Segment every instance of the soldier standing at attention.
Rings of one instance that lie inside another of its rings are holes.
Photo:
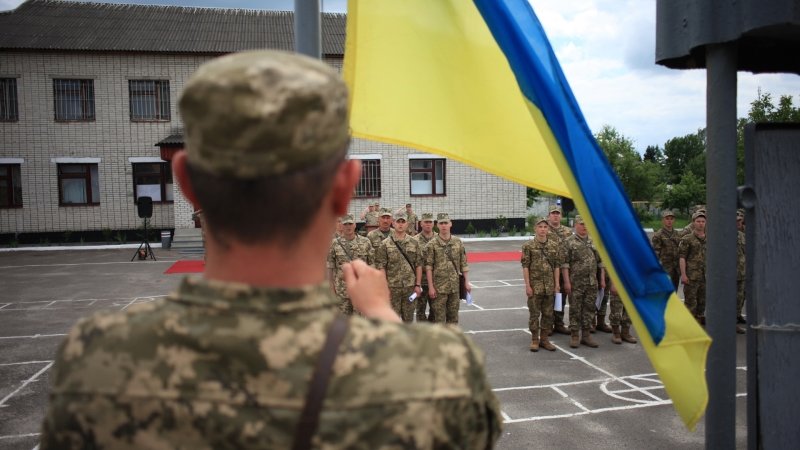
[[[407,203],[405,206],[409,224],[408,229],[408,235],[415,236],[418,232],[418,219],[417,215],[413,211],[411,203]]]
[[[560,291],[560,263],[562,259],[561,246],[552,239],[548,239],[549,226],[546,218],[541,218],[535,225],[535,237],[523,244],[522,249],[521,262],[529,312],[529,328],[532,338],[530,346],[530,351],[537,352],[540,346],[549,351],[555,351],[556,347],[549,341],[549,331],[552,327],[554,307],[554,294]]]
[[[371,231],[367,234],[367,237],[373,245],[373,249],[377,250],[383,240],[389,237],[392,232],[391,225],[392,227],[392,214],[389,210],[384,208],[379,211],[379,217],[378,228]]]
[[[636,338],[630,334],[631,321],[617,290],[613,282],[609,280],[607,284],[610,295],[610,319],[612,331],[612,337],[611,339],[614,344],[621,344],[623,341],[634,344],[638,342]]]
[[[189,203],[204,210],[208,258],[204,274],[185,278],[170,297],[134,305],[124,311],[101,312],[76,324],[58,350],[50,378],[53,385],[41,435],[40,449],[189,448],[193,449],[386,448],[492,448],[501,433],[500,408],[484,374],[481,353],[468,337],[447,327],[403,325],[390,306],[385,276],[358,259],[342,268],[353,305],[368,318],[340,315],[337,298],[330,292],[325,261],[337,217],[346,213],[361,172],[360,161],[346,159],[349,137],[347,89],[336,70],[318,60],[285,52],[259,50],[226,55],[202,64],[185,85],[178,104],[185,128],[186,149],[173,156],[173,175]]]
[[[372,231],[378,228],[379,217],[379,213],[378,202],[376,202],[368,206],[367,211],[362,212],[361,218],[365,221],[365,230],[367,234]]]
[[[412,323],[414,318],[416,298],[410,301],[409,297],[416,293],[417,298],[421,293],[422,263],[422,250],[417,240],[407,235],[406,231],[408,224],[405,211],[394,215],[394,232],[381,242],[375,253],[375,267],[385,273],[391,293],[391,306],[405,323]]]
[[[452,224],[448,214],[440,212],[437,216],[438,235],[428,243],[425,249],[425,268],[427,276],[429,289],[429,296],[434,306],[434,317],[436,323],[458,324],[460,303],[459,292],[459,275],[464,274],[466,291],[471,293],[471,286],[467,277],[469,269],[464,246],[460,239],[450,234]]]
[[[422,294],[416,300],[417,305],[416,316],[416,321],[421,322],[425,321],[434,322],[434,308],[429,296],[429,291],[428,287],[427,276],[422,276]],[[433,231],[433,213],[423,213],[421,217],[421,232],[414,237],[418,242],[422,250],[423,266],[426,259],[425,249],[426,245],[437,235]],[[426,317],[426,307],[429,311]]]
[[[572,230],[568,227],[561,224],[562,214],[561,207],[554,205],[549,208],[548,221],[549,228],[548,237],[554,240],[563,246],[565,240],[573,234]],[[571,334],[569,329],[565,327],[563,307],[561,311],[554,311],[554,326],[553,330],[558,333],[567,335]],[[562,305],[568,304],[568,295],[564,292],[562,301]],[[565,272],[561,272],[560,286],[564,286],[565,278]],[[565,249],[562,248],[562,255]]]
[[[596,307],[595,302],[598,291],[598,279],[597,272],[600,271],[600,288],[605,288],[605,273],[597,251],[588,235],[588,231],[581,216],[575,216],[575,234],[567,238],[564,244],[565,250],[564,262],[561,266],[565,283],[564,290],[569,296],[570,311],[569,316],[571,337],[570,346],[575,349],[581,344],[594,348],[599,346],[591,337],[591,325],[596,314]]]
[[[654,233],[651,239],[652,246],[664,270],[670,277],[675,289],[677,289],[680,281],[680,273],[678,253],[678,249],[680,238],[677,231],[673,229],[674,215],[669,209],[662,211],[662,223],[663,227]]]
[[[347,315],[352,315],[354,311],[353,306],[346,289],[343,272],[343,265],[359,258],[371,266],[374,262],[374,251],[368,238],[355,234],[355,218],[351,213],[339,218],[343,230],[341,235],[334,238],[331,242],[327,260],[327,267],[329,271],[329,278],[331,289],[339,299],[339,307],[341,312]]]
[[[681,280],[684,285],[684,303],[687,308],[701,325],[705,325],[705,319],[704,315],[705,309],[706,261],[706,236],[705,231],[706,219],[705,212],[699,211],[693,214],[691,224],[693,232],[683,237],[679,245],[679,264],[681,275]]]
[[[737,324],[742,323],[746,323],[742,313],[745,299],[745,257],[746,247],[745,234],[743,229],[744,215],[744,210],[737,210],[737,298],[737,321],[736,332],[740,334],[745,333],[745,329]]]

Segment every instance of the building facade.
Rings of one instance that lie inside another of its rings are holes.
[[[37,236],[71,233],[77,236],[133,230],[143,226],[136,209],[138,197],[149,196],[153,201],[152,228],[163,229],[195,227],[191,207],[173,183],[169,159],[183,147],[181,123],[176,103],[185,82],[199,65],[216,56],[245,49],[266,48],[290,50],[294,47],[291,12],[85,3],[49,0],[29,0],[12,11],[0,13],[0,242],[35,240]],[[355,139],[348,154],[363,161],[364,170],[351,211],[357,214],[369,203],[376,201],[394,209],[411,202],[417,212],[448,212],[462,227],[472,220],[477,227],[502,215],[520,228],[525,216],[525,188],[451,160],[407,148]],[[344,50],[345,14],[323,14],[323,60],[340,69]]]

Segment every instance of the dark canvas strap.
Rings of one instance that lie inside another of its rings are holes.
[[[323,349],[320,355],[310,384],[305,403],[295,434],[293,450],[306,450],[311,448],[311,441],[317,430],[320,416],[334,362],[340,345],[349,327],[349,317],[338,313],[329,330]]]
[[[391,238],[394,244],[403,256],[408,263],[411,268],[413,274],[416,270],[415,266],[411,263],[411,262],[409,258],[403,249],[399,246],[397,241],[392,236]]]
[[[353,261],[353,257],[352,256],[346,247],[342,244],[341,240],[337,238],[337,242],[343,250],[348,258],[349,261],[347,262],[351,262]]]

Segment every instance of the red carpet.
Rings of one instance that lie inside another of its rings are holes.
[[[512,252],[472,252],[467,254],[468,262],[472,263],[493,262],[520,261],[521,251],[514,251]],[[204,269],[204,261],[200,260],[182,260],[176,262],[165,271],[165,274],[175,274],[198,273],[202,273]]]

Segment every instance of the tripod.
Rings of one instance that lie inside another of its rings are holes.
[[[143,218],[144,228],[143,240],[131,259],[132,262],[138,255],[140,260],[145,260],[149,257],[156,261],[156,258],[151,247],[147,237],[148,233],[147,222],[148,224],[148,218]]]

